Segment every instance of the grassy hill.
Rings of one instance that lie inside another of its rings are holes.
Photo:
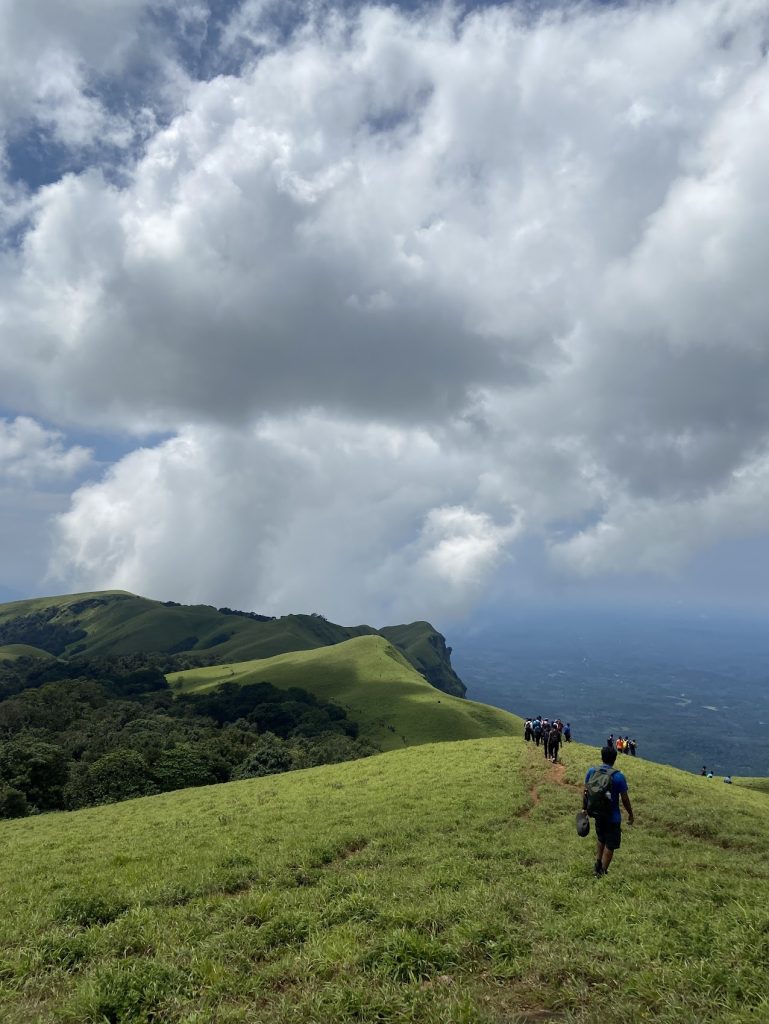
[[[760,792],[769,794],[769,778],[757,777],[759,778],[740,777],[736,777],[732,780],[734,784]]]
[[[752,1024],[769,1020],[769,836],[765,795],[634,759],[623,761],[637,815],[606,878],[592,877],[593,841],[577,839],[573,822],[583,773],[595,754],[583,746],[566,747],[566,768],[555,768],[517,737],[401,749],[357,762],[154,797],[101,808],[0,823],[4,878],[0,893],[0,1001],[3,1024],[151,1024],[294,1024],[404,1022],[427,1024],[531,1024],[535,1022],[695,1024]]]
[[[38,648],[23,644],[9,644],[0,646],[0,661],[13,661],[19,658],[25,657],[40,660],[48,660],[54,657],[47,652]]]
[[[176,653],[191,652],[220,662],[264,658],[288,652],[310,650],[343,642],[353,637],[377,634],[376,630],[366,625],[347,627],[332,623],[318,615],[289,615],[272,619],[204,605],[189,606],[151,600],[121,591],[106,591],[27,600],[0,605],[0,646],[24,644],[40,648],[58,657],[124,655],[142,652]],[[428,623],[423,622],[390,628],[390,640],[400,647],[398,636],[404,637],[403,654],[437,688],[463,697],[465,688],[452,669],[443,637]]]
[[[441,693],[426,681],[394,646],[381,635],[355,638],[331,647],[279,655],[272,658],[184,671],[167,676],[172,687],[185,692],[198,692],[213,688],[224,682],[252,683],[269,682],[282,690],[296,686],[311,692],[324,701],[331,700],[347,709],[348,717],[361,725],[360,736],[385,750],[416,744],[504,735],[522,735],[522,720],[502,710]]]
[[[389,640],[404,653],[412,665],[436,687],[461,696],[465,693],[464,685],[451,667],[450,662],[451,648],[447,648],[443,636],[435,631],[429,623],[422,621],[406,625],[385,627],[378,632]],[[446,686],[447,677],[453,685]]]

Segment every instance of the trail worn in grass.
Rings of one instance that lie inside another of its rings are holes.
[[[565,768],[557,770],[518,738],[420,746],[356,762],[0,825],[4,877],[0,897],[0,1019],[6,1024],[136,1022],[163,1024],[418,1022],[425,1024],[510,1024],[536,1021],[689,1023],[769,1021],[769,843],[765,795],[696,778],[637,759],[623,759],[637,815],[606,879],[592,878],[593,840],[578,840],[573,826],[581,781],[593,753],[574,744],[564,751]]]

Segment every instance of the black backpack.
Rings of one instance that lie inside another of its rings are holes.
[[[588,815],[597,818],[606,818],[611,812],[611,786],[612,778],[617,769],[602,766],[594,770],[585,784],[586,798],[586,810]]]

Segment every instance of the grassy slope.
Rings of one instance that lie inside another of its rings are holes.
[[[733,777],[733,783],[739,786],[764,793],[769,793],[769,778],[761,777],[752,778],[746,777]]]
[[[46,660],[50,660],[53,656],[47,652],[35,647],[24,644],[12,644],[0,646],[0,660],[14,660],[20,657],[28,657]]]
[[[381,636],[364,636],[330,647],[281,655],[268,659],[185,671],[167,676],[171,685],[180,681],[183,691],[201,691],[229,681],[244,683],[266,681],[284,689],[298,685],[325,700],[333,700],[347,709],[350,718],[361,724],[361,737],[370,740],[385,750],[422,743],[523,733],[520,719],[502,710],[447,695],[430,686],[392,645]]]
[[[64,654],[89,656],[130,654],[147,651],[166,652],[188,650],[215,655],[219,661],[238,661],[269,657],[291,651],[311,650],[343,642],[353,637],[376,634],[372,627],[365,625],[350,627],[340,626],[316,615],[289,615],[263,622],[236,615],[224,615],[209,605],[173,606],[120,591],[106,591],[36,599],[0,605],[0,625],[54,608],[58,610],[53,624],[84,630],[88,637],[69,644]],[[464,686],[450,667],[443,640],[429,623],[414,623],[408,626],[390,627],[391,639],[420,671],[425,671],[432,682],[440,688],[462,694]]]
[[[293,615],[262,623],[241,616],[223,615],[209,605],[172,606],[121,591],[105,591],[36,599],[0,605],[0,623],[55,607],[62,611],[58,620],[70,625],[77,619],[77,626],[88,633],[87,639],[71,645],[67,653],[73,653],[72,647],[81,646],[83,655],[126,654],[144,651],[167,651],[189,638],[198,638],[189,649],[207,651],[230,658],[266,657],[289,650],[311,649],[329,643],[337,643],[351,636],[374,631],[369,627],[340,627],[315,616]],[[71,607],[93,599],[104,603],[70,613]],[[223,636],[228,638],[214,645],[213,641]]]
[[[443,667],[450,662],[444,638],[434,630],[429,622],[419,621],[409,624],[382,628],[380,633],[404,651],[412,664],[432,683],[458,696],[464,696],[467,689],[453,670]]]
[[[679,1024],[753,1024],[769,1019],[769,838],[763,794],[707,782],[639,759],[624,761],[638,818],[606,879],[592,878],[592,842],[578,839],[572,826],[581,777],[593,754],[585,747],[567,746],[565,779],[516,737],[398,750],[359,762],[144,799],[109,807],[0,823],[4,882],[0,890],[0,999],[3,1024],[143,1022],[170,1024],[313,1024],[396,1021],[429,1024],[530,1024],[534,1021]]]

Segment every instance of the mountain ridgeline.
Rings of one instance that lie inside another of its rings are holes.
[[[453,672],[444,639],[426,621],[394,627],[380,633],[367,626],[344,628],[316,614],[274,618],[230,609],[162,603],[122,593],[109,592],[21,602],[0,609],[0,818],[24,817],[44,811],[69,810],[187,788],[363,758],[382,751],[439,741],[521,734],[520,721],[509,713],[464,699],[464,686]]]
[[[150,653],[187,656],[190,664],[209,665],[269,658],[291,652],[313,650],[342,643],[353,638],[369,635],[386,637],[431,685],[449,694],[463,698],[467,689],[453,670],[444,638],[427,621],[389,627],[378,631],[367,625],[347,627],[332,623],[319,614],[293,614],[275,618],[225,607],[217,609],[208,605],[189,605],[152,600],[121,591],[107,591],[21,601],[0,605],[0,659],[45,654],[67,658],[111,657]]]

